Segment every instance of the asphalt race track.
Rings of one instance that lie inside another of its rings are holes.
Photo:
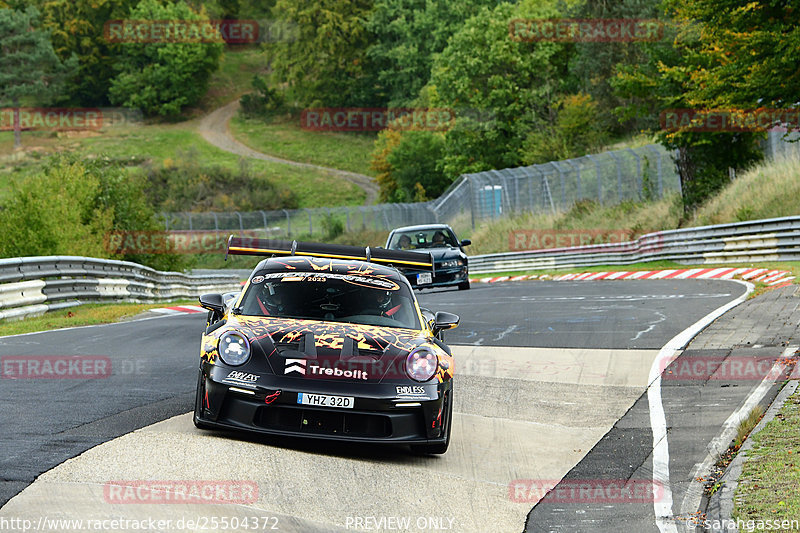
[[[456,402],[451,449],[442,457],[416,457],[403,448],[378,448],[205,432],[195,429],[187,413],[193,402],[202,314],[169,316],[123,323],[0,338],[0,357],[94,355],[108,364],[108,371],[94,379],[1,379],[0,384],[0,423],[4,453],[0,461],[0,518],[27,519],[41,526],[40,519],[161,519],[174,521],[150,530],[197,531],[205,528],[185,522],[190,519],[261,520],[259,530],[302,531],[522,531],[538,497],[534,491],[515,492],[521,480],[529,486],[551,486],[566,475],[582,479],[610,479],[622,475],[653,479],[647,462],[653,447],[645,394],[653,361],[670,339],[712,311],[744,294],[744,285],[730,281],[652,280],[589,282],[523,282],[474,285],[471,291],[439,290],[419,294],[422,306],[459,313],[462,325],[446,337],[456,356]],[[120,501],[110,488],[119,480],[195,481],[199,483],[240,483],[253,497],[241,502],[194,505]],[[550,512],[528,530],[583,531],[574,514]],[[630,506],[618,530],[632,530],[627,523],[655,531],[653,505]],[[608,446],[610,435],[624,437],[624,446]],[[624,432],[615,423],[628,419],[635,431]],[[86,526],[75,523],[58,530],[87,531]]]

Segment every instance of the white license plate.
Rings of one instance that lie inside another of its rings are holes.
[[[417,285],[431,284],[432,282],[432,274],[428,272],[424,272],[426,273],[421,273],[417,274]]]
[[[346,408],[352,409],[354,406],[354,397],[349,397],[303,393],[298,393],[297,404],[325,407]]]

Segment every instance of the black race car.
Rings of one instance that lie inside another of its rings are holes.
[[[409,444],[414,452],[440,454],[448,449],[452,420],[454,362],[441,331],[458,326],[459,316],[444,312],[434,313],[420,308],[409,282],[392,264],[432,270],[432,256],[413,252],[231,237],[227,253],[271,256],[257,265],[234,303],[227,303],[219,293],[201,296],[200,304],[210,312],[202,340],[194,419],[197,428],[238,429],[271,434],[378,443]]]
[[[429,253],[434,257],[435,267],[432,273],[409,267],[402,267],[403,272],[413,287],[418,289],[439,287],[456,286],[461,290],[470,289],[468,269],[468,258],[464,251],[464,247],[470,245],[471,241],[467,239],[459,241],[451,227],[444,224],[423,225],[402,227],[393,230],[387,239],[386,248],[394,250],[416,250]]]

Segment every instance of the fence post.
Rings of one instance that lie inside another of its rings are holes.
[[[289,212],[285,209],[282,209],[286,216],[287,224],[287,237],[288,239],[291,235],[291,223],[290,216]]]
[[[241,214],[237,211],[238,212],[234,212],[237,216],[239,220],[240,232],[240,237],[243,237],[243,222]]]
[[[192,217],[192,213],[188,211],[187,216],[188,214],[189,226],[189,230],[192,231],[193,229]]]
[[[304,207],[304,211],[307,213],[309,222],[309,236],[313,236],[313,228],[312,215],[310,210]]]
[[[561,190],[561,208],[566,210],[566,195],[564,177],[563,172],[560,167],[555,161],[551,161],[550,164],[558,171],[560,180]]]
[[[582,188],[580,170],[580,164],[575,163],[576,159],[568,159],[563,161],[568,164],[575,170],[576,174],[577,195],[575,198],[576,201],[582,199]]]
[[[587,154],[586,157],[595,164],[596,172],[597,187],[598,203],[602,204],[602,200],[603,196],[602,191],[601,170],[601,166],[599,161],[593,155]]]
[[[611,157],[615,160],[617,169],[617,180],[618,196],[618,200],[621,202],[623,198],[622,187],[622,174],[621,161],[618,155],[613,151],[609,151],[608,153],[610,157]]]
[[[215,235],[218,242],[219,240],[219,229],[218,218],[216,212],[212,212],[212,214],[214,219],[215,231]]]
[[[657,155],[657,160],[656,164],[657,168],[657,180],[658,192],[659,198],[663,197],[663,192],[662,169],[662,152],[658,150],[655,145],[648,145],[648,148]]]
[[[635,157],[637,166],[637,174],[639,194],[639,198],[641,199],[643,195],[643,181],[641,163],[641,157],[631,148],[626,149]]]

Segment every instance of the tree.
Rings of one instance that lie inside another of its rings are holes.
[[[589,94],[598,105],[598,126],[618,134],[639,129],[645,125],[635,117],[628,117],[627,121],[620,123],[612,112],[616,108],[628,104],[619,94],[615,93],[610,82],[615,76],[620,66],[636,66],[647,60],[650,43],[646,41],[619,41],[615,42],[579,42],[574,45],[574,54],[570,61],[570,70],[577,79],[578,85],[574,91]],[[661,0],[593,0],[584,2],[572,12],[576,18],[583,19],[665,19],[665,15],[660,9]]]
[[[284,23],[296,26],[296,39],[276,43],[272,48],[272,64],[275,80],[288,85],[291,99],[300,106],[353,106],[376,105],[365,71],[366,50],[370,42],[370,35],[365,26],[365,22],[373,6],[373,0],[278,0],[273,11]]]
[[[690,101],[710,107],[724,106],[793,108],[798,105],[800,90],[800,70],[797,65],[800,52],[800,9],[795,2],[787,0],[769,0],[757,2],[733,2],[729,0],[666,0],[666,5],[677,22],[695,27],[696,53],[707,58],[704,68],[692,73],[692,84],[687,97]]]
[[[19,114],[20,103],[48,103],[56,99],[65,76],[75,67],[77,61],[73,58],[63,63],[56,55],[49,38],[48,32],[40,28],[39,12],[35,7],[29,7],[25,11],[6,9],[0,10],[0,106],[12,105],[15,109],[13,121],[15,150],[21,146],[21,128]]]
[[[453,35],[444,51],[434,59],[429,93],[432,106],[479,112],[477,121],[473,117],[459,119],[454,127],[447,132],[443,169],[447,176],[454,177],[462,173],[517,166],[520,162],[520,148],[528,132],[540,127],[550,115],[550,108],[565,90],[570,78],[568,71],[569,47],[562,43],[550,42],[523,42],[509,38],[509,21],[519,18],[557,18],[560,12],[550,4],[528,0],[517,5],[501,4],[493,9],[484,8]]]
[[[607,132],[603,130],[604,123],[600,118],[599,105],[587,94],[567,95],[561,100],[554,111],[557,115],[553,121],[542,128],[529,132],[521,151],[522,161],[526,165],[579,157],[599,150],[607,139]]]
[[[713,67],[718,60],[716,54],[703,53],[697,27],[693,24],[682,24],[678,20],[671,30],[671,39],[647,47],[647,60],[639,65],[622,65],[612,84],[616,92],[629,103],[617,110],[622,118],[635,117],[648,119],[649,128],[666,147],[677,150],[676,162],[681,182],[684,215],[688,217],[705,200],[729,182],[729,169],[739,170],[746,168],[762,158],[758,140],[762,135],[750,132],[701,132],[688,127],[673,130],[660,127],[656,118],[665,110],[705,107],[706,103],[694,96],[699,88],[697,84],[697,73]]]
[[[367,23],[367,28],[374,37],[367,51],[367,55],[370,61],[369,68],[374,74],[379,93],[389,107],[401,107],[413,105],[421,90],[429,81],[434,56],[444,50],[450,37],[461,28],[466,20],[477,13],[481,7],[496,5],[496,0],[462,0],[455,2],[448,0],[376,0],[374,8]]]
[[[115,72],[114,68],[121,45],[110,41],[104,33],[105,25],[111,21],[125,19],[138,0],[33,0],[41,12],[43,27],[51,32],[51,38],[55,52],[63,61],[74,55],[78,58],[78,66],[74,74],[66,81],[65,92],[75,104],[86,106],[96,106],[108,104],[108,89]]]
[[[217,70],[223,49],[221,37],[218,42],[160,42],[124,43],[115,67],[119,72],[112,81],[109,93],[111,102],[117,105],[138,108],[150,115],[177,116],[183,107],[195,104],[206,92],[211,74]],[[195,21],[199,24],[209,21],[205,15],[196,13],[183,3],[161,5],[157,0],[142,0],[131,12],[128,19],[162,21],[166,20]]]

